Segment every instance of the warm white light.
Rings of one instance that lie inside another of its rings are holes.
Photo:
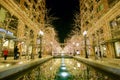
[[[62,70],[66,70],[66,67],[61,67]]]
[[[75,43],[76,42],[73,42],[73,46]]]
[[[76,46],[79,46],[79,43],[76,43]]]
[[[76,70],[76,67],[73,68]]]
[[[21,42],[21,44],[24,44],[24,42]]]
[[[4,68],[6,66],[4,65],[0,65],[0,68]]]
[[[103,49],[106,50],[105,46]]]
[[[64,61],[61,65],[61,66],[65,66]]]
[[[53,44],[53,42],[49,42],[52,44]]]
[[[62,53],[61,56],[64,56],[64,53]]]
[[[50,67],[50,70],[52,70],[52,67]]]
[[[84,37],[87,33],[87,31],[84,31],[83,34]]]
[[[80,54],[80,52],[78,51],[75,53]]]
[[[68,76],[68,73],[67,72],[63,72],[60,74],[64,77]]]
[[[80,63],[77,63],[77,67],[80,67],[81,66]]]
[[[11,66],[9,65],[11,64],[6,64],[7,67]]]
[[[19,64],[23,64],[22,60],[21,62],[17,63]]]
[[[69,63],[72,64],[72,62]]]
[[[44,35],[44,32],[40,30],[39,33],[39,35]]]

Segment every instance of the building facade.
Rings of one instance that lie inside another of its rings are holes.
[[[45,19],[45,13],[46,7],[45,0],[0,0],[0,43],[1,47],[0,54],[2,57],[2,48],[3,50],[5,46],[6,47],[9,49],[9,55],[13,55],[13,50],[16,45],[19,47],[19,51],[21,54],[22,55],[27,55],[37,54],[37,49],[38,45],[37,40],[38,42],[38,34],[41,28],[41,31],[44,27],[45,22],[44,17]]]
[[[86,45],[87,49],[87,53],[91,56],[93,56],[97,55],[101,57],[116,58],[120,58],[120,23],[119,25],[120,21],[120,1],[118,0],[87,0],[80,0],[80,6],[81,28],[81,32],[87,31],[87,41]],[[84,41],[84,36],[83,39]]]

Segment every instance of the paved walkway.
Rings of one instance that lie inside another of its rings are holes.
[[[8,64],[9,63],[13,65],[16,63],[23,61],[25,62],[26,61],[35,60],[35,59],[39,59],[37,55],[34,57],[34,59],[30,59],[32,58],[27,56],[22,56],[20,59],[14,60],[14,57],[7,57],[7,60],[4,60],[4,57],[0,57],[0,67],[1,69],[1,65]],[[113,58],[115,59],[111,58],[100,58],[102,59],[98,58],[100,59],[95,59],[95,57],[89,57],[88,60],[92,60],[97,62],[100,63],[104,64],[102,63],[112,65],[118,67],[120,67],[120,59],[117,59]],[[83,59],[84,57],[85,56],[81,56]],[[81,57],[80,56],[76,56],[79,57]],[[45,57],[44,55],[43,57]],[[3,66],[2,65],[2,67],[3,67]]]
[[[88,58],[87,59],[95,61],[101,63],[99,62],[109,64],[120,67],[120,59],[114,58],[106,58],[108,57],[97,58],[97,59],[93,56],[91,56]],[[84,56],[80,56],[80,57],[85,58]],[[78,55],[77,57],[79,57]]]
[[[4,61],[4,57],[0,57],[0,69],[6,68],[11,66],[25,63],[29,61],[39,59],[38,56],[35,56],[34,59],[30,59],[32,58],[27,56],[22,56],[22,57],[16,60],[14,60],[14,57],[7,57],[6,61],[5,59]],[[45,57],[45,56],[44,55],[44,57]]]

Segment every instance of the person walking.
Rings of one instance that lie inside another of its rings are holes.
[[[15,45],[14,52],[14,58],[16,61],[18,52],[18,47],[16,46]]]
[[[8,49],[6,47],[3,51],[4,56],[4,60],[6,60],[8,55]]]

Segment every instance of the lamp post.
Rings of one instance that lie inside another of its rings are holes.
[[[50,42],[51,48],[51,57],[53,54],[53,42]]]
[[[74,57],[76,53],[75,52],[75,42],[73,42],[73,55]]]
[[[42,33],[44,32],[40,30],[39,33],[40,43],[40,47],[39,56],[37,57],[41,58],[42,57],[41,53],[42,55],[42,37],[44,33]]]
[[[87,46],[86,48],[87,44],[86,46],[87,43],[86,42],[87,36],[86,38],[87,32],[88,31],[84,31],[83,33],[84,39],[85,51],[85,58],[88,58],[87,50]]]

